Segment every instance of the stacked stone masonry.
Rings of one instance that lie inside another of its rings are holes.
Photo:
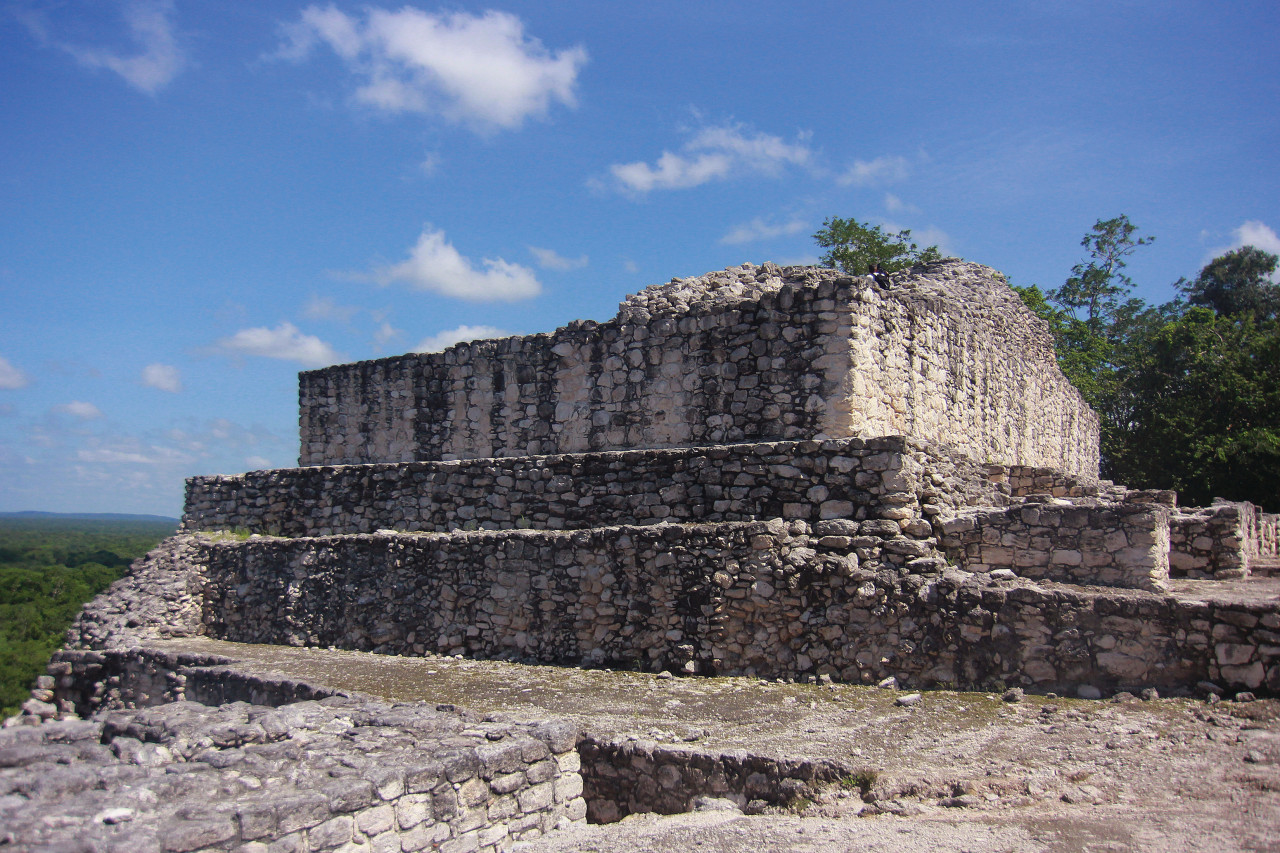
[[[608,323],[577,322],[548,335],[460,344],[440,354],[410,355],[305,372],[299,380],[302,466],[541,455],[606,450],[904,434],[954,446],[977,461],[1052,468],[1087,478],[1097,478],[1099,422],[1058,370],[1047,330],[994,271],[978,265],[948,260],[897,274],[887,287],[825,269],[748,265],[648,289],[628,300]]]
[[[551,334],[459,345],[442,354],[403,356],[301,374],[301,468],[190,479],[183,528],[84,609],[23,711],[33,725],[0,732],[0,843],[53,849],[87,840],[145,850],[493,850],[581,819],[612,820],[633,811],[684,811],[700,793],[781,804],[850,768],[631,742],[594,742],[559,724],[478,720],[449,706],[394,705],[301,683],[255,679],[222,660],[155,650],[154,641],[201,636],[238,641],[723,674],[992,689],[1012,687],[1086,695],[1151,687],[1177,694],[1209,681],[1219,690],[1280,691],[1280,606],[1274,600],[1169,595],[1170,576],[1237,578],[1276,558],[1279,518],[1247,503],[1180,509],[1172,493],[1130,491],[1097,479],[1097,419],[1057,370],[1046,329],[990,269],[946,261],[895,275],[887,287],[827,270],[745,266],[656,287],[628,299],[609,323],[574,323]]]
[[[0,841],[20,850],[232,851],[250,853],[284,850],[492,851],[586,819],[575,731],[562,723],[518,724],[469,720],[451,708],[382,703],[363,697],[335,697],[274,707],[237,702],[212,707],[184,700],[137,710],[102,713],[91,721],[64,721],[0,731]]]
[[[1175,512],[1171,520],[1170,573],[1177,577],[1209,577],[1228,578],[1249,575],[1254,561],[1274,561],[1280,552],[1277,546],[1277,531],[1280,527],[1280,515],[1265,513],[1251,503],[1218,500],[1208,508],[1189,508]]]
[[[460,529],[573,529],[622,524],[739,521],[774,518],[919,518],[954,512],[961,507],[1003,502],[1002,486],[986,478],[983,468],[956,453],[900,437],[747,444],[696,448],[613,452],[387,465],[330,466],[257,472],[234,476],[195,477],[188,480],[184,530],[227,530],[285,536],[309,536],[375,532],[380,529],[441,532]]]
[[[1029,502],[1007,509],[982,510],[959,515],[944,522],[942,544],[956,564],[970,571],[1010,570],[1020,576],[1072,584],[1112,586],[1162,592],[1168,589],[1170,558],[1169,509],[1155,504],[1129,502],[1076,504],[1062,500],[1043,503]]]
[[[400,654],[438,653],[712,674],[779,676],[823,673],[843,681],[869,683],[891,676],[918,685],[1017,686],[1071,693],[1083,682],[1108,690],[1179,689],[1206,679],[1242,689],[1280,689],[1280,615],[1275,604],[1189,604],[1160,594],[1115,595],[1098,588],[1044,586],[945,569],[926,541],[903,536],[894,523],[832,520],[811,525],[798,521],[604,528],[578,532],[512,531],[457,534],[375,535],[209,544],[199,559],[209,580],[205,632],[239,642],[334,646]]]

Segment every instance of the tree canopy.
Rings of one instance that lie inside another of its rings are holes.
[[[1181,278],[1175,285],[1191,305],[1205,307],[1220,315],[1250,314],[1259,322],[1280,316],[1280,288],[1270,281],[1277,268],[1277,256],[1250,246],[1244,246],[1212,260],[1192,282]]]
[[[821,264],[855,275],[867,274],[871,265],[875,264],[886,273],[909,267],[916,263],[938,260],[942,257],[936,245],[921,249],[911,239],[909,229],[893,233],[884,231],[882,226],[865,224],[856,220],[832,217],[824,221],[823,228],[813,235],[818,245],[828,250],[821,258]]]
[[[1082,242],[1090,256],[1074,267],[1064,286],[1044,292],[1034,285],[1015,288],[1029,308],[1048,323],[1062,371],[1100,416],[1103,475],[1134,487],[1177,489],[1184,504],[1206,504],[1216,497],[1251,501],[1273,511],[1280,508],[1280,288],[1269,279],[1277,267],[1278,257],[1248,245],[1211,260],[1193,281],[1179,280],[1174,286],[1185,297],[1155,307],[1129,297],[1134,283],[1124,273],[1125,259],[1154,238],[1137,236],[1137,229],[1124,215],[1098,222]]]

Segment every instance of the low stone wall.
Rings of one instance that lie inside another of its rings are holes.
[[[517,841],[585,820],[575,730],[564,724],[493,723],[469,719],[451,708],[432,708],[420,703],[391,705],[366,698],[332,697],[273,708],[238,702],[215,707],[184,701],[106,715],[91,721],[49,722],[0,730],[0,843],[22,850],[231,851],[253,853],[286,850],[500,851]]]
[[[1044,503],[1030,502],[1003,510],[989,510],[966,513],[943,522],[942,545],[955,564],[973,573],[1008,569],[1023,577],[1067,583],[1162,591],[1168,590],[1170,535],[1169,509],[1149,503],[1074,503],[1058,500]]]
[[[813,797],[819,789],[851,776],[851,768],[832,762],[801,759],[779,759],[742,750],[724,753],[634,739],[600,740],[588,737],[579,743],[589,820],[594,823],[611,823],[629,814],[648,813],[673,814],[691,811],[696,798],[707,796],[729,799],[740,807],[761,806],[789,806],[802,797]]]
[[[1258,517],[1257,535],[1258,551],[1259,557],[1275,561],[1280,556],[1280,514],[1270,514],[1259,512]]]
[[[772,443],[441,462],[287,469],[188,479],[183,530],[229,530],[296,537],[375,532],[380,529],[411,531],[532,528],[567,529],[674,521],[742,521],[772,518],[920,518],[998,500],[998,492],[979,467],[956,452],[899,437]]]
[[[348,694],[321,689],[299,681],[250,677],[228,668],[232,661],[215,656],[170,653],[152,649],[132,648],[101,650],[62,649],[54,653],[47,667],[47,687],[39,698],[49,705],[46,709],[33,709],[50,718],[58,714],[73,714],[87,718],[105,709],[134,709],[187,700],[209,705],[219,705],[235,702],[275,706]]]
[[[1265,553],[1263,526],[1258,522],[1261,515],[1253,504],[1218,501],[1209,507],[1184,509],[1174,514],[1171,520],[1171,544],[1170,565],[1172,576],[1197,578],[1206,577],[1230,578],[1247,575],[1251,562]]]
[[[986,464],[984,468],[989,481],[1002,487],[1010,497],[1019,498],[1035,495],[1051,496],[1058,498],[1077,498],[1098,496],[1100,489],[1098,480],[1073,476],[1057,469],[1016,465],[1006,465]]]
[[[1104,691],[1150,687],[1176,691],[1209,679],[1231,689],[1280,689],[1280,614],[1273,603],[1204,602],[1134,591],[1073,590],[1026,581],[1000,581],[943,568],[925,541],[875,530],[887,523],[835,521],[810,526],[801,522],[613,528],[574,533],[522,531],[414,536],[362,536],[208,544],[200,558],[209,579],[206,629],[211,636],[238,641],[325,645],[408,654],[435,652],[710,673],[773,676],[813,672],[864,684],[892,675],[909,684],[997,688],[1012,685],[1072,693],[1083,683]]]

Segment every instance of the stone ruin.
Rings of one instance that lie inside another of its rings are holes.
[[[1001,690],[1012,687],[1090,697],[1153,688],[1177,694],[1211,681],[1217,690],[1280,692],[1280,604],[1236,588],[1276,566],[1278,518],[1244,502],[1182,509],[1171,492],[1131,490],[1098,479],[1098,420],[1057,368],[1049,332],[993,270],[952,259],[896,273],[885,286],[828,269],[748,265],[650,288],[627,299],[609,322],[576,322],[549,334],[459,344],[440,354],[414,354],[305,372],[300,377],[300,468],[189,479],[182,529],[81,614],[27,708],[29,717],[52,718],[199,699],[285,707],[314,694],[238,681],[209,662],[147,649],[158,639],[203,636],[232,641],[722,675]],[[359,778],[359,805],[349,818],[330,801],[305,828],[277,821],[257,836],[229,818],[204,850],[297,835],[315,851],[395,834],[396,850],[468,840],[455,849],[492,849],[585,817],[580,778],[563,738],[516,726],[501,729],[372,704],[360,719],[373,728],[435,733],[435,751],[450,757],[414,789],[401,779],[381,800],[373,766]],[[212,726],[250,731],[226,742],[272,750],[271,712],[247,707],[230,723],[193,710],[136,712],[118,731],[166,730],[168,754],[193,750],[180,732]],[[435,822],[397,818],[434,798],[441,802]],[[323,702],[301,714],[323,732],[335,725]],[[485,742],[516,743],[491,765]]]

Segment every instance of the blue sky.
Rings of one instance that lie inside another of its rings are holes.
[[[0,0],[0,509],[179,514],[184,476],[296,464],[297,370],[442,346],[459,339],[549,331],[575,318],[608,319],[624,296],[652,284],[745,262],[813,263],[820,254],[810,236],[832,215],[912,229],[921,242],[1004,271],[1017,284],[1059,285],[1082,256],[1080,239],[1096,220],[1124,213],[1156,242],[1131,259],[1139,296],[1162,303],[1214,253],[1247,242],[1280,252],[1280,7],[1271,2],[663,2],[534,2],[369,5],[227,0]]]

